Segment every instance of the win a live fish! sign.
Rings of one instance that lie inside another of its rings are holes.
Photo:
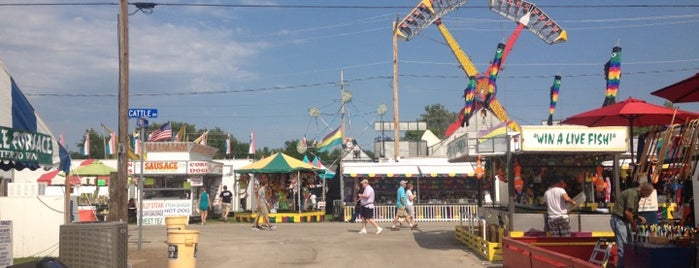
[[[628,127],[596,127],[574,126],[522,126],[522,150],[525,152],[624,152],[628,151]]]
[[[37,162],[41,164],[48,165],[52,165],[52,155],[54,150],[53,145],[53,140],[51,136],[39,133],[19,130],[0,126],[0,159],[7,160]]]

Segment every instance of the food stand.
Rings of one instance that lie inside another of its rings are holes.
[[[198,208],[200,192],[205,188],[211,199],[210,203],[213,204],[217,192],[221,184],[223,164],[211,160],[218,149],[208,146],[191,142],[146,142],[145,147],[148,159],[143,161],[142,166],[140,161],[129,161],[128,166],[128,171],[136,181],[141,173],[144,179],[143,199],[143,225],[164,225],[166,216],[178,216],[197,217],[201,215]]]

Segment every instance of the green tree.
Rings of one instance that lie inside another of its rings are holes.
[[[435,134],[440,139],[444,138],[444,134],[451,123],[455,121],[458,117],[458,112],[451,112],[447,110],[443,105],[439,104],[433,104],[425,107],[425,113],[420,115],[419,121],[426,122],[427,128]],[[422,135],[425,131],[406,131],[404,139],[409,140],[419,140]]]
[[[85,134],[82,138],[81,142],[78,143],[77,146],[82,151],[78,152],[71,152],[71,158],[78,159],[84,159],[95,158],[99,159],[106,158],[114,158],[116,155],[110,156],[106,156],[105,151],[105,145],[109,138],[109,135],[100,135],[96,130],[92,128],[88,130],[90,143],[89,144],[89,153],[87,156],[82,154],[85,144],[86,138]]]

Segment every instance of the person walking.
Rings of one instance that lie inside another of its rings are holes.
[[[637,187],[627,189],[621,192],[619,196],[615,198],[615,203],[611,214],[610,225],[615,235],[617,250],[617,268],[624,268],[624,245],[630,241],[631,231],[638,232],[639,229],[637,219],[642,224],[646,223],[646,219],[638,214],[638,207],[640,199],[648,197],[654,190],[653,185],[647,182],[643,182]]]
[[[547,212],[548,216],[547,221],[549,229],[554,237],[566,237],[570,236],[570,225],[566,203],[569,203],[576,207],[577,203],[571,198],[570,198],[563,187],[564,181],[560,178],[555,178],[552,184],[544,194],[545,200],[547,207]]]
[[[413,188],[413,184],[408,182],[406,190],[406,209],[408,216],[408,221],[410,225],[411,228],[415,228],[419,224],[415,223],[415,219],[414,200],[416,199],[416,195],[412,192]]]
[[[204,187],[202,187],[201,190],[199,204],[200,213],[201,217],[201,225],[205,225],[206,224],[206,220],[208,216],[208,211],[211,207],[209,200],[209,196]]]
[[[351,218],[348,222],[350,222],[351,223],[356,221],[358,217],[362,216],[361,215],[361,211],[362,207],[361,202],[361,198],[358,196],[356,200],[355,207],[352,215]],[[365,188],[359,187],[358,192],[359,196],[360,195],[363,193],[363,189]]]
[[[367,232],[366,228],[367,222],[372,224],[373,226],[377,228],[376,234],[381,234],[384,230],[373,220],[374,209],[375,193],[373,188],[369,184],[368,180],[366,179],[361,181],[361,183],[363,190],[362,194],[358,194],[362,208],[361,209],[362,224],[362,228],[358,234],[366,234]]]
[[[396,225],[398,222],[399,224],[399,218],[402,218],[407,219],[408,215],[406,209],[406,201],[407,197],[406,196],[405,187],[407,183],[408,182],[404,180],[400,180],[400,185],[397,190],[396,195],[396,216],[394,217],[393,224],[391,228],[393,230],[397,230]]]
[[[228,190],[226,185],[223,185],[223,191],[218,195],[221,199],[223,212],[222,211],[221,219],[223,222],[227,222],[228,215],[230,211],[231,207],[232,195],[233,197],[232,192]]]
[[[267,181],[260,182],[260,185],[257,194],[257,215],[253,223],[253,228],[257,230],[265,228],[269,230],[274,230],[277,226],[272,226],[269,219],[269,204],[267,198],[267,191],[266,187],[267,185]],[[259,222],[262,217],[264,225],[260,227]]]

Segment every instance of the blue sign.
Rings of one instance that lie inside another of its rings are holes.
[[[129,118],[157,118],[158,114],[158,110],[156,109],[140,109],[130,108],[128,111]]]

